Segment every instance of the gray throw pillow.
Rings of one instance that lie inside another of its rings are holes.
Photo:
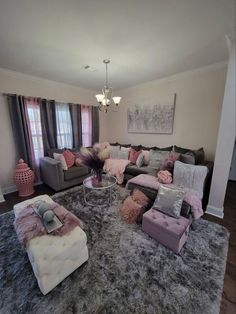
[[[195,165],[195,157],[193,153],[192,152],[188,152],[184,154],[180,154],[179,160],[184,163],[188,164]]]
[[[120,146],[110,146],[111,149],[110,158],[115,159],[119,158],[118,157],[118,153],[120,150]]]
[[[156,169],[160,169],[163,163],[167,157],[169,153],[169,151],[164,151],[150,150],[150,155],[149,167],[155,168]]]
[[[158,210],[170,216],[175,218],[179,218],[183,201],[183,200],[185,193],[183,189],[175,187],[171,187],[162,185],[160,185],[156,199],[153,205],[153,208]]]
[[[129,155],[129,151],[125,151],[122,150],[118,151],[118,157],[116,158],[120,159],[123,159],[128,160]]]

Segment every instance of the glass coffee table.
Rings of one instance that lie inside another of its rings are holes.
[[[112,188],[116,185],[117,181],[115,177],[111,175],[107,175],[103,174],[102,177],[102,181],[98,184],[94,184],[93,176],[87,177],[83,182],[84,200],[87,205],[95,206],[96,205],[111,205],[111,204],[116,198],[116,191]]]

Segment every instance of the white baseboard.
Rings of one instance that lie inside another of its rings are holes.
[[[17,191],[17,187],[14,185],[6,187],[2,187],[2,192],[5,196],[5,194],[9,194]],[[35,186],[39,185],[43,183],[42,181],[38,182],[33,185]]]
[[[205,212],[207,214],[209,214],[219,218],[223,219],[224,215],[224,208],[222,207],[223,208],[218,208],[211,205],[207,205],[207,208]]]
[[[17,191],[17,189],[15,185],[11,185],[13,186],[2,187],[2,191],[4,195],[7,194],[12,193]]]

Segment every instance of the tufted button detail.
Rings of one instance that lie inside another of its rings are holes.
[[[155,221],[156,217],[154,214],[152,217]]]
[[[166,219],[166,217],[163,213],[162,217],[165,219]]]
[[[179,221],[175,222],[178,224],[176,225],[180,225],[180,222]]]

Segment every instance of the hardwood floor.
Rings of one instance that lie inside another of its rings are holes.
[[[224,289],[222,298],[220,314],[236,314],[236,181],[229,181],[228,184],[227,190],[224,207],[224,218],[223,220],[210,215],[205,214],[204,217],[207,220],[215,222],[224,226],[229,230],[230,234],[229,246],[228,253],[227,261],[226,270],[224,281]]]
[[[224,281],[224,289],[222,298],[220,314],[236,314],[236,181],[229,181],[228,184],[224,207],[224,219],[221,219],[205,214],[203,218],[210,221],[215,222],[224,226],[229,230],[230,234],[229,247],[227,261],[226,271]],[[0,214],[4,213],[12,209],[14,204],[15,204],[26,199],[28,199],[19,197],[17,192],[5,195],[6,202],[0,204]],[[47,186],[43,184],[35,187],[35,193],[28,198],[31,198],[38,195],[45,194],[52,195],[55,193],[52,189]]]

